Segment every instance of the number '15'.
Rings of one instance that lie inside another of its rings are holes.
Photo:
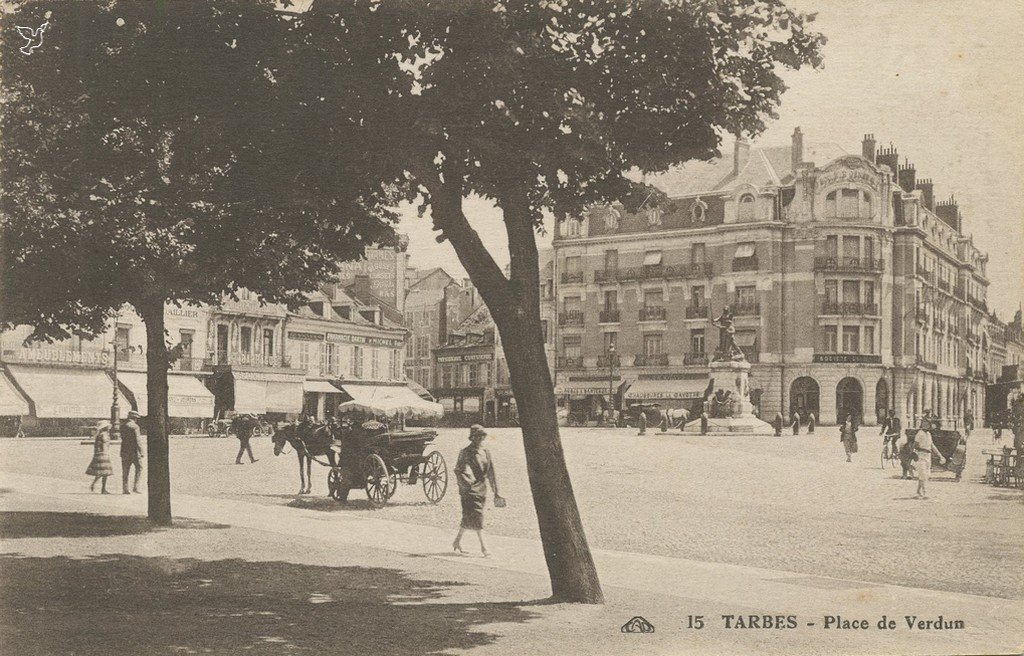
[[[700,629],[704,628],[704,616],[700,615],[695,616],[691,615],[688,615],[688,624],[687,628],[694,629]]]

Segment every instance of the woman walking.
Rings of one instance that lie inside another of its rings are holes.
[[[847,462],[852,462],[851,455],[857,452],[857,438],[856,434],[857,428],[856,424],[853,419],[852,415],[847,415],[841,427],[841,438],[847,458]]]
[[[452,546],[455,552],[466,553],[461,547],[461,539],[467,529],[476,531],[483,556],[489,556],[483,537],[483,511],[486,499],[487,482],[489,481],[494,494],[495,507],[504,507],[504,499],[499,496],[493,463],[490,452],[481,446],[487,435],[482,426],[477,424],[470,428],[470,445],[460,451],[455,470],[458,483],[462,508],[462,518],[460,527]]]
[[[927,499],[926,492],[926,484],[930,476],[932,452],[936,454],[944,465],[946,460],[933,444],[930,430],[922,429],[916,433],[913,446],[914,450],[913,460],[918,480],[917,497],[921,499]]]
[[[101,482],[101,494],[109,494],[107,487],[107,478],[114,473],[108,450],[110,439],[110,421],[100,421],[95,428],[94,439],[94,454],[85,474],[95,477],[89,489],[94,492],[97,482]]]

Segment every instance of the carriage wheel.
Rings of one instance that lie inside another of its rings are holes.
[[[431,452],[423,462],[420,475],[425,495],[432,504],[436,504],[444,497],[448,482],[448,470],[444,459],[440,452],[435,450]]]
[[[215,423],[212,422],[207,424],[206,430],[209,437],[217,437],[217,428]]]
[[[386,504],[392,493],[391,476],[386,465],[378,454],[369,454],[364,462],[365,482],[365,487],[371,506],[377,508],[382,507]]]
[[[392,498],[396,492],[398,487],[399,478],[397,473],[392,472],[390,476],[390,493],[389,491],[388,499]]]
[[[331,468],[328,473],[327,480],[328,489],[329,493],[329,497],[336,499],[340,499],[340,491],[342,484],[342,475],[340,469],[336,468]]]

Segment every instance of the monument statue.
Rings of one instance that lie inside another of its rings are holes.
[[[712,320],[712,325],[719,327],[719,344],[713,355],[713,361],[745,361],[745,357],[735,340],[735,327],[733,319],[733,315],[728,305],[726,305],[718,318]]]

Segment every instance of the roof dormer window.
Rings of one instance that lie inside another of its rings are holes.
[[[841,188],[828,193],[825,199],[825,217],[843,219],[866,219],[871,217],[871,196],[868,192],[854,188]]]
[[[737,219],[740,221],[751,221],[754,219],[755,211],[755,199],[754,194],[743,194],[739,199],[738,206]]]

